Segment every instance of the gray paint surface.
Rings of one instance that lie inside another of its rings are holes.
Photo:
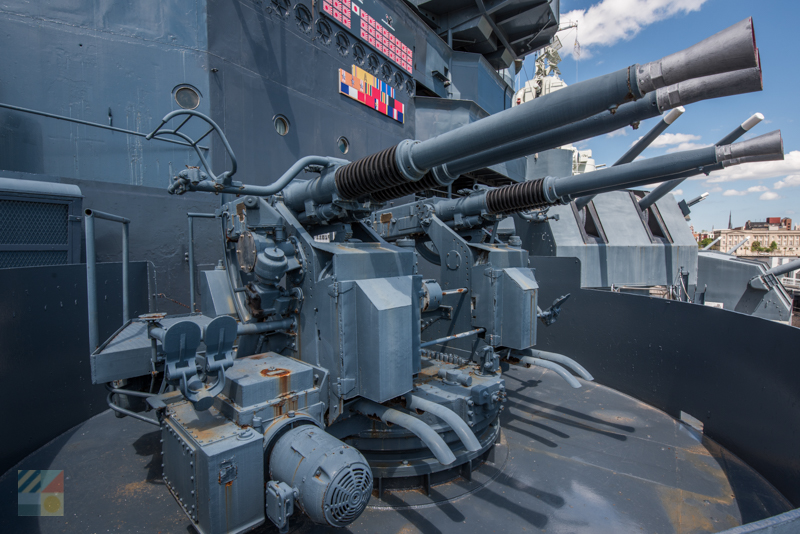
[[[800,459],[796,452],[800,443],[800,418],[796,413],[800,400],[795,378],[800,372],[800,363],[793,348],[800,345],[800,329],[739,313],[669,300],[579,288],[581,262],[573,258],[532,258],[544,303],[568,291],[572,295],[555,325],[540,330],[538,348],[561,353],[573,358],[590,370],[596,380],[677,417],[683,411],[697,418],[704,424],[705,434],[718,442],[760,473],[796,506],[800,505]],[[757,496],[737,493],[737,498],[752,499],[749,504],[758,508]],[[773,350],[765,350],[763,339],[769,339]],[[708,335],[697,335],[699,324]]]
[[[0,353],[0,378],[5,386],[4,398],[8,401],[24,399],[26,410],[7,409],[0,412],[0,425],[9,429],[25,429],[15,438],[7,441],[0,451],[0,469],[4,472],[31,452],[88,418],[106,409],[105,398],[107,393],[103,387],[92,385],[89,360],[88,315],[86,301],[86,267],[81,264],[70,265],[0,269],[0,323],[3,327],[3,349]],[[121,293],[121,264],[99,263],[98,268],[98,295],[99,327],[102,340],[112,334],[121,323],[122,314]],[[148,312],[147,287],[147,265],[143,262],[132,262],[130,266],[131,312],[133,316]],[[40,424],[30,424],[31,417],[36,417]]]

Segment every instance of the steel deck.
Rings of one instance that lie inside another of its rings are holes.
[[[550,370],[513,368],[505,374],[509,400],[502,415],[503,435],[493,460],[475,471],[471,482],[461,479],[433,487],[429,497],[419,490],[387,491],[381,501],[374,494],[368,510],[345,531],[356,533],[379,532],[469,533],[506,532],[593,533],[687,533],[719,531],[787,511],[793,508],[769,483],[730,453],[686,425],[653,408],[606,387],[584,381],[583,389],[571,389]],[[156,428],[136,420],[116,418],[106,411],[62,435],[21,462],[16,469],[65,469],[65,517],[16,517],[15,468],[0,479],[3,495],[0,516],[9,524],[4,533],[99,532],[103,531],[180,533],[195,532],[161,481],[160,444]],[[291,532],[325,532],[296,511],[291,522]],[[259,527],[256,532],[278,532],[271,525]]]

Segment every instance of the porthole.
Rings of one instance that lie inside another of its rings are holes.
[[[365,61],[366,53],[364,47],[359,43],[355,43],[353,47],[353,59],[355,63],[359,65],[363,65]]]
[[[332,30],[330,24],[324,19],[319,19],[316,24],[317,28],[317,32],[320,40],[323,44],[328,45],[332,42]]]
[[[312,28],[312,16],[310,10],[303,4],[297,4],[295,9],[295,13],[297,21],[298,28],[304,33],[310,33]]]
[[[281,16],[284,17],[288,16],[290,12],[291,4],[290,0],[272,0],[272,3],[276,12]]]
[[[337,143],[339,149],[342,154],[347,154],[349,151],[350,145],[349,147],[349,142],[347,138],[343,136],[342,136],[338,138]]]
[[[192,110],[198,107],[200,102],[200,96],[198,91],[189,85],[178,85],[173,91],[174,97],[177,104],[184,109]]]
[[[405,80],[403,75],[398,70],[394,75],[394,85],[399,89],[403,87]]]
[[[377,56],[371,53],[367,57],[367,70],[373,74],[377,74],[380,64]]]
[[[279,135],[284,136],[289,132],[290,124],[288,120],[285,116],[281,115],[276,115],[273,119],[274,128]]]
[[[342,32],[337,32],[336,37],[336,46],[341,56],[345,57],[349,54],[350,42],[347,36]]]
[[[391,67],[388,63],[384,63],[381,68],[381,77],[385,83],[389,83],[391,82],[393,71]]]

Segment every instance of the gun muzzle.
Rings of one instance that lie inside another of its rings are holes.
[[[703,98],[704,93],[719,96],[738,90],[729,82],[722,86],[714,85],[712,90],[701,82],[679,86],[684,81],[746,69],[757,69],[749,74],[761,87],[752,21],[747,19],[683,51],[644,65],[636,65],[571,86],[423,141],[404,141],[394,147],[340,168],[336,174],[336,186],[343,198],[358,199],[379,191],[420,181],[433,168],[588,118],[608,110],[615,110],[623,104],[641,99],[648,92],[664,88],[656,102],[660,112]],[[458,175],[453,168],[441,167],[433,174],[439,176],[439,181],[454,181]]]
[[[501,146],[465,157],[435,168],[418,181],[409,182],[370,193],[373,200],[384,202],[419,192],[449,185],[462,174],[514,159],[608,133],[637,122],[658,116],[662,112],[681,108],[680,102],[691,103],[701,100],[754,92],[762,90],[760,66],[729,73],[719,74],[680,83],[668,88],[660,88],[637,101],[620,106],[613,114],[606,112],[542,133],[513,141]],[[674,121],[679,114],[675,113],[669,116]],[[665,127],[670,123],[664,119]]]
[[[664,177],[714,164],[735,165],[754,157],[775,160],[783,159],[783,144],[779,130],[747,141],[731,145],[715,146],[650,158],[575,176],[549,177],[496,188],[462,198],[436,202],[436,212],[439,217],[448,220],[458,214],[465,216],[476,215],[485,211],[492,214],[506,214],[564,203],[573,197],[622,189],[661,181]]]

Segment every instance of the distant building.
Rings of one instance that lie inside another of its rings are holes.
[[[713,238],[721,237],[719,242],[712,248],[724,252],[730,251],[745,238],[750,239],[734,253],[738,256],[760,256],[793,257],[800,256],[800,230],[797,226],[793,231],[791,218],[770,217],[762,222],[747,221],[743,227],[713,231]],[[774,241],[775,247],[771,248]]]
[[[714,238],[714,234],[713,231],[709,232],[708,230],[702,230],[698,232],[695,232],[694,227],[690,225],[690,229],[696,241],[699,243],[703,240],[709,238]]]

